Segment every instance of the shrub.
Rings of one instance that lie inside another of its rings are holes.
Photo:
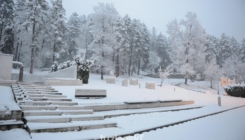
[[[228,95],[236,97],[240,97],[245,98],[245,84],[233,84],[235,85],[230,85],[226,87],[224,87],[224,88]]]

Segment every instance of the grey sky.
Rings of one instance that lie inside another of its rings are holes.
[[[165,35],[167,35],[166,31],[168,22],[176,18],[178,20],[184,19],[187,12],[190,11],[196,13],[199,20],[203,27],[209,35],[214,35],[220,37],[223,32],[230,36],[234,36],[240,42],[245,36],[245,0],[63,0],[63,6],[65,7],[67,16],[68,18],[73,12],[77,12],[80,15],[87,15],[93,12],[93,7],[99,3],[97,2],[109,3],[113,3],[119,14],[123,16],[127,14],[132,18],[138,19],[142,22],[145,23],[150,31],[154,26],[159,34],[160,31]]]

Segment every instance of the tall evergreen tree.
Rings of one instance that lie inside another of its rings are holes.
[[[30,47],[31,51],[31,57],[30,70],[30,74],[33,74],[34,60],[40,50],[40,44],[38,41],[38,36],[42,34],[46,29],[44,20],[47,19],[47,11],[49,7],[47,6],[49,6],[46,0],[28,0],[27,5],[28,12],[27,15],[26,22],[22,25],[26,27],[26,30],[31,32],[31,43]]]
[[[68,39],[67,44],[69,47],[68,52],[69,50],[70,59],[72,59],[72,56],[75,56],[77,51],[80,44],[79,43],[79,37],[81,33],[81,29],[82,23],[81,19],[77,13],[73,13],[70,17],[67,23],[67,27],[69,31],[68,32],[67,41]]]
[[[65,52],[66,49],[67,51],[67,46],[65,42],[65,34],[68,29],[67,28],[65,22],[66,18],[65,17],[65,10],[62,4],[62,0],[51,0],[52,6],[51,13],[51,17],[52,23],[51,23],[53,35],[53,62],[60,58],[59,57],[61,52]]]
[[[157,48],[157,53],[160,58],[161,61],[160,64],[162,68],[167,68],[167,67],[171,62],[168,52],[169,50],[169,44],[167,39],[166,36],[162,35],[162,33],[161,33],[157,36],[157,40],[156,43],[158,50]]]
[[[4,52],[2,53],[13,54],[14,40],[14,1],[12,0],[0,0],[0,51]]]

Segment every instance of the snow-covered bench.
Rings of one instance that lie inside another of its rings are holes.
[[[75,93],[75,97],[88,97],[86,98],[93,97],[106,97],[106,95],[107,91],[104,89],[76,89]]]

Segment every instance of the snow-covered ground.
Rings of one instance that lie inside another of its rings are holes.
[[[0,86],[0,109],[4,109],[6,105],[9,109],[10,110],[20,110],[20,108],[16,102],[15,103],[14,97],[12,93],[12,89],[9,87],[4,86]]]
[[[90,74],[89,84],[85,84],[82,86],[55,86],[54,88],[68,97],[68,98],[73,99],[74,102],[78,102],[80,105],[97,104],[112,104],[121,103],[127,101],[135,101],[162,100],[175,99],[190,100],[194,100],[196,105],[217,105],[218,101],[218,94],[206,94],[189,90],[175,86],[174,86],[169,83],[175,83],[185,81],[182,79],[166,79],[163,86],[157,86],[161,82],[160,78],[140,77],[136,77],[139,81],[140,85],[136,86],[130,85],[127,87],[122,86],[121,83],[124,78],[122,77],[116,78],[116,84],[106,84],[106,81],[100,79],[100,75],[94,74]],[[107,89],[107,96],[106,98],[90,100],[86,99],[81,99],[75,98],[75,89]],[[237,106],[245,104],[245,100],[241,98],[237,98],[228,96],[222,96],[222,106],[231,107]],[[151,81],[155,82],[156,86],[155,90],[145,88],[145,84],[147,81]],[[208,87],[208,82],[200,82],[200,88],[203,83],[203,87]],[[204,90],[202,87],[200,90]],[[105,78],[106,80],[106,75]],[[194,84],[196,83],[191,83]]]
[[[184,81],[183,79],[165,79],[163,87],[156,86],[156,90],[146,89],[144,84],[148,81],[152,81],[159,85],[161,80],[157,78],[143,77],[136,77],[141,85],[124,87],[121,84],[122,80],[127,77],[116,78],[116,84],[106,84],[105,80],[101,80],[99,75],[91,73],[88,85],[78,86],[55,86],[54,88],[73,100],[73,102],[77,102],[81,105],[104,104],[115,104],[127,101],[138,101],[180,99],[185,100],[194,100],[194,106],[204,106],[203,108],[173,112],[172,111],[166,112],[158,112],[108,118],[102,121],[109,122],[117,122],[117,128],[107,128],[92,130],[88,130],[68,132],[46,133],[32,133],[31,135],[33,140],[54,139],[64,140],[77,139],[81,139],[100,138],[100,136],[111,136],[133,132],[144,129],[166,124],[215,112],[220,111],[245,104],[245,99],[221,95],[222,101],[222,107],[218,106],[217,94],[206,94],[171,85],[171,83],[178,83]],[[182,124],[145,133],[143,133],[143,140],[148,139],[160,140],[165,139],[186,139],[190,140],[203,139],[220,140],[227,139],[243,140],[245,137],[243,131],[245,127],[244,119],[245,111],[245,107],[238,109],[188,122]],[[107,98],[88,100],[90,99],[81,99],[75,98],[75,89],[107,89]],[[26,140],[31,139],[28,133],[22,129],[15,129],[8,131],[0,131],[0,140],[5,139],[13,140],[12,139]],[[195,89],[203,90],[208,89],[209,83],[205,82],[193,83],[189,83],[188,88],[196,87]],[[92,115],[103,115],[117,113],[134,112],[134,110],[124,110],[120,111],[116,111],[96,112]],[[65,125],[85,124],[90,122],[88,121],[66,123],[62,125]],[[48,124],[30,123],[29,125],[33,127],[40,127],[43,125],[50,125]],[[157,109],[146,109],[140,111],[155,110]],[[175,108],[179,108],[177,107],[166,107],[166,109]]]

